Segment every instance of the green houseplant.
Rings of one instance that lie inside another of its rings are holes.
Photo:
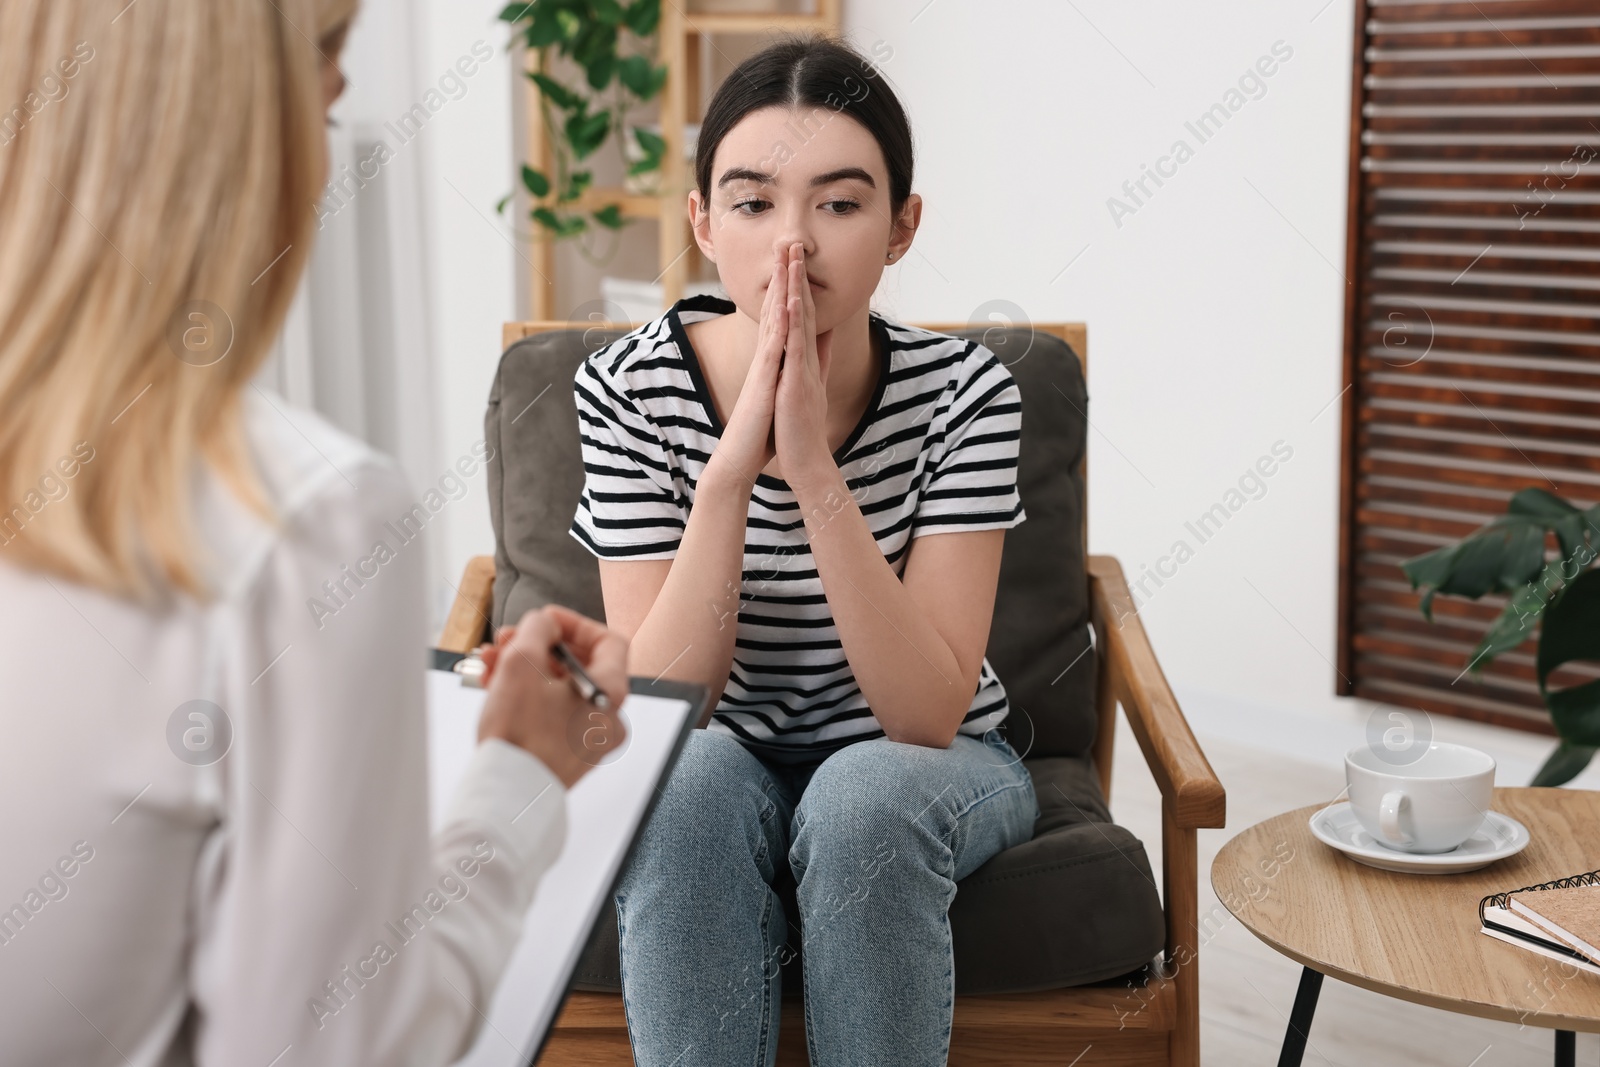
[[[1432,602],[1437,593],[1475,599],[1486,595],[1506,594],[1506,605],[1473,652],[1467,668],[1475,673],[1496,656],[1520,646],[1539,627],[1536,666],[1538,686],[1560,741],[1530,784],[1551,787],[1568,782],[1584,769],[1600,746],[1600,679],[1556,689],[1549,688],[1549,677],[1563,665],[1583,661],[1600,661],[1600,568],[1590,568],[1600,551],[1600,505],[1583,510],[1545,489],[1527,488],[1513,495],[1505,513],[1461,540],[1400,563],[1413,589],[1423,589],[1420,605],[1424,617],[1432,621]],[[1546,559],[1547,539],[1553,533],[1561,551],[1557,559]]]
[[[616,231],[624,224],[618,204],[609,204],[586,214],[568,208],[592,184],[593,173],[580,164],[627,127],[627,109],[654,98],[665,83],[668,68],[654,64],[661,0],[637,0],[625,6],[617,0],[528,0],[507,5],[499,15],[540,59],[537,70],[526,74],[537,85],[539,105],[551,148],[554,175],[522,164],[522,183],[535,201],[529,216],[549,235],[560,239],[588,231],[591,222]],[[635,125],[631,130],[643,157],[626,167],[629,176],[660,168],[665,146],[659,134]],[[574,61],[584,72],[579,84],[564,84],[552,75],[552,51]],[[496,207],[502,213],[512,197],[508,194]]]

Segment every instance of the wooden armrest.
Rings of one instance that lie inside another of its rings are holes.
[[[467,563],[459,586],[437,646],[441,650],[463,654],[468,653],[486,639],[492,610],[495,564],[493,556],[481,555],[471,558]]]
[[[1122,706],[1165,802],[1170,806],[1178,826],[1188,828],[1221,828],[1225,821],[1225,792],[1193,734],[1162,671],[1136,611],[1118,559],[1107,555],[1093,555],[1088,558],[1092,615],[1097,641],[1101,643],[1101,669],[1109,672],[1108,684]]]

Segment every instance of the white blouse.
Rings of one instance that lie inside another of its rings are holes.
[[[93,459],[92,440],[59,468],[46,493],[0,507],[0,1064],[229,1065],[446,1064],[471,1047],[538,883],[566,841],[566,795],[560,781],[532,754],[499,740],[480,744],[441,830],[430,839],[424,694],[426,631],[423,552],[412,534],[430,513],[393,460],[254,385],[244,392],[247,433],[283,523],[274,530],[245,509],[205,470],[195,475],[196,522],[221,597],[208,606],[184,598],[157,612],[7,563],[6,543]]]

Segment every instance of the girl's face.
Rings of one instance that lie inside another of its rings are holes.
[[[690,216],[698,245],[716,263],[722,284],[739,310],[758,321],[778,248],[800,241],[816,310],[816,333],[824,333],[867,306],[892,250],[898,262],[914,234],[922,198],[914,193],[903,207],[899,227],[891,223],[887,167],[881,149],[867,129],[849,115],[826,107],[792,109],[772,107],[750,113],[727,133],[714,152],[709,206],[695,189],[689,193]]]

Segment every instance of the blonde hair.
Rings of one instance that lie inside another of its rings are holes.
[[[270,351],[310,252],[324,131],[319,43],[334,42],[354,13],[355,0],[61,0],[6,0],[0,7],[0,375],[0,560],[118,594],[146,598],[175,588],[204,599],[211,596],[196,566],[191,497],[197,461],[209,463],[248,507],[275,523],[242,432],[240,396]]]

